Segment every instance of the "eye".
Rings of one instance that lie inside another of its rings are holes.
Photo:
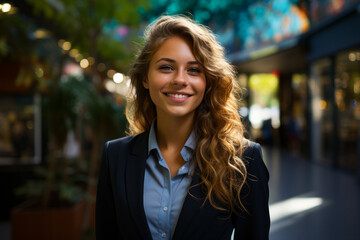
[[[190,69],[189,67],[188,72],[196,74],[202,73],[201,72],[200,68],[194,67],[191,68]]]
[[[159,70],[164,71],[166,72],[174,70],[173,69],[173,67],[169,65],[163,65],[159,67]]]

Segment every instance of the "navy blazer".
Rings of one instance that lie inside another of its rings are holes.
[[[148,137],[149,131],[135,136],[126,137],[107,142],[104,151],[99,176],[96,204],[96,240],[111,240],[120,239],[129,240],[152,239],[151,233],[148,226],[144,209],[143,198],[144,177],[148,150]],[[248,173],[247,181],[242,191],[243,203],[248,213],[242,211],[238,214],[227,215],[223,211],[215,209],[207,202],[201,207],[205,195],[202,190],[199,175],[195,174],[192,181],[190,190],[185,199],[172,240],[190,240],[194,239],[219,240],[230,240],[234,228],[236,230],[234,239],[249,240],[268,240],[270,222],[268,206],[269,191],[268,186],[269,174],[263,161],[260,145],[252,142],[244,152],[242,158],[246,164]]]

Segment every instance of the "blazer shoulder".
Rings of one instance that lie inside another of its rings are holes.
[[[144,132],[137,135],[132,136],[128,136],[111,140],[106,142],[105,145],[105,150],[108,151],[112,152],[113,151],[117,151],[126,149],[128,151],[132,151],[137,149],[135,149],[136,147],[134,146],[146,146],[147,141],[148,137],[148,132]]]
[[[250,141],[249,141],[245,144],[247,145],[243,147],[243,151],[242,156],[243,160],[246,161],[251,159],[255,159],[262,160],[262,152],[260,144]]]
[[[111,148],[115,148],[123,145],[127,145],[133,141],[135,137],[136,136],[125,136],[127,137],[123,137],[107,141],[105,145],[107,149],[108,148],[111,147]]]
[[[269,174],[266,166],[264,162],[263,157],[261,146],[260,144],[250,141],[249,140],[247,146],[244,147],[242,156],[241,158],[244,162],[247,167],[248,172],[254,174],[261,172],[261,173],[265,174],[266,178],[268,178]]]

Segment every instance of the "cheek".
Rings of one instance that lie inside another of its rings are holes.
[[[158,89],[165,85],[168,81],[167,78],[169,77],[166,75],[154,72],[149,72],[148,77],[148,84],[149,88],[156,88]]]
[[[163,85],[158,80],[154,81],[154,78],[149,78],[148,83],[148,89],[150,96],[151,99],[154,104],[155,104],[159,103],[161,95],[162,94],[161,91]]]
[[[197,102],[198,106],[201,104],[204,99],[206,91],[206,84],[204,83],[202,83],[198,85],[197,84],[196,88],[198,96]]]
[[[206,91],[206,79],[201,79],[203,80],[199,82],[197,86],[198,93],[199,92],[203,94],[201,95],[204,95]]]

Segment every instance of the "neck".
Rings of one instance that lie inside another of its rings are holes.
[[[190,135],[193,127],[194,116],[177,118],[178,117],[171,117],[169,120],[169,117],[164,117],[158,116],[157,120],[156,133],[158,144],[160,149],[164,149],[173,148],[181,149]]]

